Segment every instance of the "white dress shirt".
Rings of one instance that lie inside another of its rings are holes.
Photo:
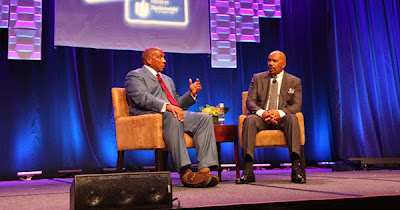
[[[277,104],[279,105],[279,99],[281,86],[283,77],[284,71],[283,71],[278,74],[277,74],[275,78],[277,82],[278,86]],[[261,117],[264,112],[266,111],[270,102],[270,93],[268,96],[266,107],[263,108],[265,109],[261,109],[256,112],[257,115]],[[287,114],[281,110],[278,109],[277,111],[279,112],[280,116],[281,119],[283,117]],[[272,82],[274,78],[270,78],[270,90],[271,88]]]

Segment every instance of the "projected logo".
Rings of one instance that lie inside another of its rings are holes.
[[[188,0],[125,0],[125,20],[129,23],[149,24],[166,25],[186,26],[188,23]]]
[[[150,5],[148,2],[147,4],[145,0],[141,1],[143,2],[135,2],[135,15],[139,16],[141,18],[148,18],[148,17],[150,13]]]

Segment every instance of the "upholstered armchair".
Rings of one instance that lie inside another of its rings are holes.
[[[259,147],[267,148],[270,147],[287,147],[286,139],[283,132],[279,130],[264,130],[257,133],[256,138],[255,144],[256,148]],[[306,178],[305,167],[305,160],[304,151],[305,137],[304,118],[303,113],[299,112],[295,114],[297,116],[300,128],[301,136],[301,152],[300,156],[301,170],[304,175],[304,178]],[[239,127],[238,125],[239,133],[240,145],[242,145],[242,135],[243,123],[246,117],[248,111],[246,106],[246,102],[248,94],[247,90],[246,92],[242,92],[242,115],[239,116]]]
[[[117,167],[117,172],[122,172],[124,157],[124,151],[129,150],[155,150],[156,171],[165,170],[164,166],[166,162],[167,154],[163,151],[166,151],[166,145],[163,138],[162,131],[162,114],[149,114],[137,116],[130,116],[126,95],[125,88],[112,88],[112,99],[114,110],[114,115],[116,131],[116,138],[118,154]],[[185,134],[186,147],[193,148],[194,144],[192,138],[187,134]]]

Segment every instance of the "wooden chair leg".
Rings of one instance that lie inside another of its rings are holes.
[[[239,159],[238,148],[238,144],[237,139],[234,143],[234,150],[235,156],[236,172],[236,178],[239,178],[240,176],[240,170]]]
[[[161,148],[156,148],[155,151],[155,161],[156,171],[162,171],[166,170],[167,166],[168,155],[168,151]]]
[[[218,158],[219,165],[218,166],[218,175],[220,179],[221,182],[222,180],[222,175],[221,171],[222,173],[221,162],[221,155],[220,142],[217,142],[217,146]]]
[[[168,150],[166,150],[164,149],[162,154],[163,168],[164,170],[168,170],[167,164],[168,162]]]
[[[124,159],[124,151],[118,151],[117,164],[116,171],[117,173],[121,173],[122,171]]]
[[[305,166],[306,168],[305,160],[304,149],[304,145],[302,145],[301,148],[300,160],[301,164],[301,169],[303,176],[304,174],[304,178],[306,181],[306,175]]]

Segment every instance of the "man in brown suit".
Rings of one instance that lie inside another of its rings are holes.
[[[287,141],[292,167],[291,181],[297,183],[306,183],[304,177],[299,168],[300,153],[301,147],[301,138],[298,120],[294,113],[301,112],[302,100],[302,87],[300,79],[284,71],[286,64],[286,57],[284,53],[280,51],[274,51],[269,54],[268,61],[268,71],[259,73],[254,75],[249,87],[246,105],[248,110],[248,114],[244,122],[242,136],[243,143],[242,148],[242,152],[245,164],[242,176],[236,180],[236,184],[246,184],[250,182],[255,182],[255,176],[253,170],[255,139],[257,132],[263,130],[278,129],[283,131]]]

